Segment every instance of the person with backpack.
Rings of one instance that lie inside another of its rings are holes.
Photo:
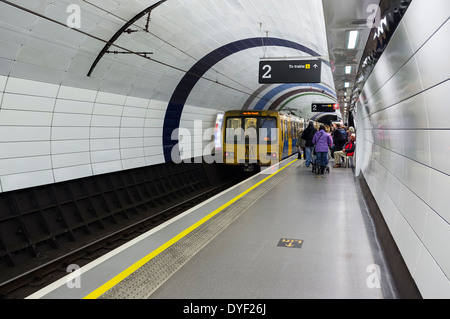
[[[312,148],[314,145],[312,141],[313,138],[317,130],[314,127],[314,126],[313,122],[309,122],[308,126],[307,127],[303,132],[300,138],[305,140],[305,150],[306,164],[305,162],[306,167],[309,167],[312,161],[311,156]]]
[[[312,140],[313,144],[315,145],[316,159],[316,163],[320,166],[320,170],[318,170],[318,174],[323,175],[326,167],[328,163],[328,151],[331,147],[333,142],[331,137],[325,130],[325,125],[320,125],[318,133],[316,132]]]
[[[333,139],[333,143],[334,145],[331,154],[333,157],[335,151],[340,151],[347,142],[347,133],[345,129],[341,127],[339,123],[336,123],[336,129],[334,130],[332,135]]]

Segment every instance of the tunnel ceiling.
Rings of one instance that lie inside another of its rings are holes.
[[[322,1],[312,0],[229,0],[168,0],[164,1],[108,0],[71,0],[1,1],[0,6],[0,23],[1,41],[0,74],[9,76],[140,97],[168,102],[181,93],[185,95],[185,104],[221,110],[259,107],[267,110],[275,100],[280,107],[300,112],[305,117],[314,115],[309,112],[311,101],[333,101],[335,97],[334,82],[328,56],[327,38]],[[298,59],[319,56],[323,61],[321,83],[314,85],[307,84],[286,86],[281,84],[263,85],[258,83],[258,67],[260,59]],[[298,98],[293,98],[293,91],[310,91]],[[185,79],[188,74],[198,77],[194,85],[188,84],[192,79]]]
[[[351,107],[353,89],[356,81],[362,58],[370,32],[373,26],[379,25],[379,6],[380,0],[322,0],[323,4],[327,36],[329,51],[330,64],[332,69],[337,99],[340,105],[340,111],[345,119]],[[349,49],[347,46],[349,31],[358,31],[355,46]],[[346,72],[346,68],[351,67],[350,71]],[[347,81],[348,87],[344,86]]]

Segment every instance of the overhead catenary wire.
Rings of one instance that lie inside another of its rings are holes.
[[[212,82],[227,88],[246,95],[252,95],[252,92],[247,92],[241,89],[219,82],[215,79],[210,79],[181,68],[155,59],[116,44],[110,42],[92,34],[77,28],[71,28],[66,24],[24,7],[8,0],[0,0],[2,2],[18,9],[34,15],[38,17],[72,30],[106,44],[109,44],[129,54],[134,54],[140,57],[176,70],[186,74],[189,74],[195,76],[204,80]],[[82,1],[119,19],[126,22],[127,20],[86,0],[82,0]],[[151,34],[167,44],[198,62],[199,60],[173,45],[157,36],[149,31],[147,32]],[[252,91],[251,88],[215,70],[219,74],[242,87]],[[137,27],[146,32],[145,28],[135,25]]]

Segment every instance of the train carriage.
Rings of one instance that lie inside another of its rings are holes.
[[[227,111],[224,115],[222,131],[223,143],[223,163],[229,165],[243,165],[245,170],[250,171],[261,166],[267,166],[278,162],[298,152],[296,145],[299,130],[303,127],[304,123],[303,119],[290,114],[278,111]]]

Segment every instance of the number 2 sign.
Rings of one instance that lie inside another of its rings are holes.
[[[313,60],[287,60],[265,61],[260,61],[259,66],[259,83],[321,83],[321,59]]]

